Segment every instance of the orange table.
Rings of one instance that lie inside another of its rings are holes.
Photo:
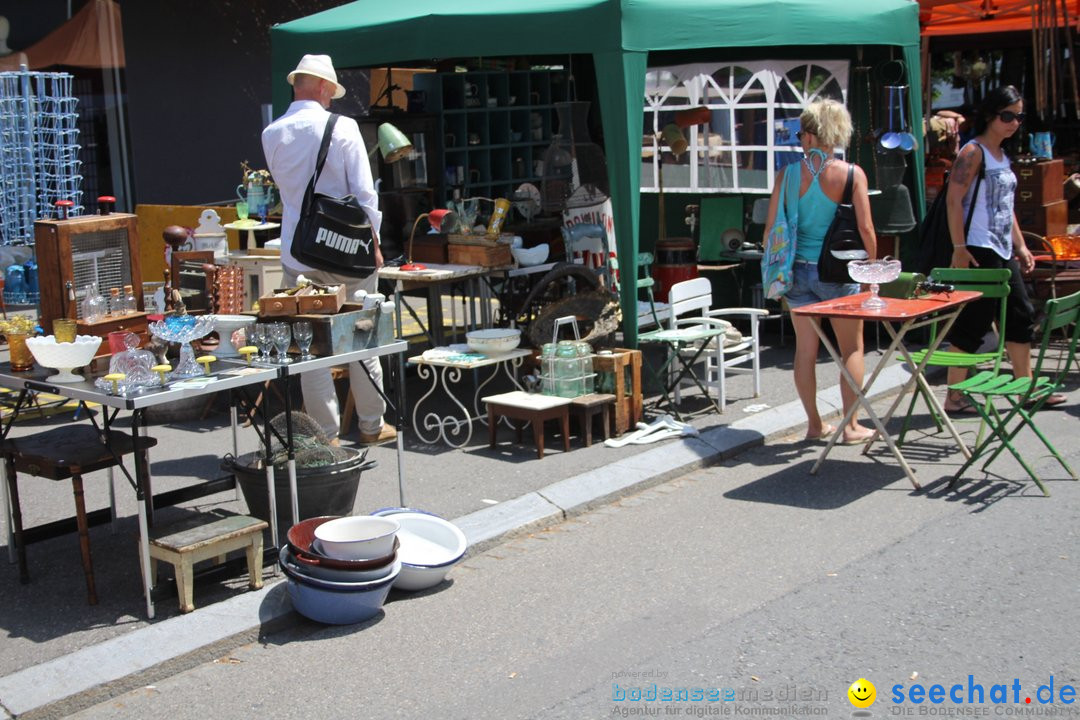
[[[883,324],[893,339],[864,385],[860,388],[843,364],[841,356],[822,330],[820,321],[812,324],[830,355],[840,368],[843,378],[855,392],[858,401],[875,426],[875,434],[868,439],[863,450],[864,455],[880,435],[915,488],[921,488],[905,458],[884,427],[906,394],[919,384],[964,455],[970,458],[970,451],[962,441],[954,425],[940,406],[925,379],[923,374],[926,363],[946,335],[965,304],[982,296],[980,292],[956,291],[951,293],[930,294],[913,299],[883,298],[888,306],[879,310],[863,310],[860,305],[870,295],[866,292],[795,308],[792,313],[818,319],[825,318],[859,319]],[[878,417],[867,397],[868,391],[888,361],[897,350],[913,369],[912,376],[904,385],[883,417]],[[931,345],[920,363],[914,362],[902,341],[908,331],[934,322],[940,322],[935,342]],[[811,471],[814,475],[841,436],[844,428],[855,411],[856,405],[846,413]]]

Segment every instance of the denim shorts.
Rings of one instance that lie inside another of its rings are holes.
[[[793,284],[784,297],[791,309],[821,301],[834,299],[858,293],[862,287],[857,283],[835,283],[821,282],[818,277],[818,271],[817,264],[803,261],[796,261],[793,267]]]

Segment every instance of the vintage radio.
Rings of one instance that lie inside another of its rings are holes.
[[[106,215],[88,215],[59,220],[39,220],[34,223],[35,254],[39,269],[41,319],[42,327],[49,333],[53,319],[65,317],[78,319],[78,333],[105,336],[112,331],[123,329],[146,334],[146,316],[143,312],[142,285],[135,214],[111,213]],[[90,324],[83,316],[83,297],[90,283],[97,283],[99,292],[107,296],[111,288],[132,285],[139,312]]]

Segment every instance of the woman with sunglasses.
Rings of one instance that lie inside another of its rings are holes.
[[[790,189],[785,192],[785,202],[789,207],[797,201],[797,234],[792,286],[784,296],[790,308],[861,292],[859,283],[825,283],[819,280],[817,265],[825,235],[836,213],[837,206],[843,197],[850,164],[834,157],[835,149],[848,146],[852,133],[851,117],[845,106],[833,100],[818,100],[807,106],[800,116],[799,139],[804,157],[780,171],[775,182],[766,224],[771,229],[776,219],[779,190],[790,178]],[[820,341],[809,317],[792,315],[796,338],[794,377],[796,389],[807,416],[806,440],[828,438],[836,429],[823,423],[816,405],[816,365]],[[862,320],[835,318],[831,322],[845,366],[860,386],[864,370]],[[852,199],[861,239],[871,258],[876,254],[876,238],[871,217],[866,174],[854,165]],[[842,443],[855,444],[870,438],[872,431],[858,423],[856,411],[843,430]],[[842,378],[839,384],[845,413],[856,403],[856,395]],[[795,217],[795,213],[788,211],[788,217]]]
[[[996,88],[987,93],[974,118],[976,137],[960,149],[949,180],[946,201],[949,230],[953,246],[952,267],[1007,268],[1011,271],[1010,292],[1006,305],[1005,346],[1015,377],[1031,377],[1031,343],[1035,322],[1035,311],[1021,276],[1034,268],[1034,260],[1024,242],[1014,211],[1014,199],[1017,183],[1007,152],[1009,142],[1018,131],[1025,117],[1022,95],[1013,85]],[[965,307],[947,337],[953,351],[972,353],[978,351],[997,314],[997,300],[981,299]],[[975,413],[959,392],[949,390],[944,407],[950,413]],[[960,382],[966,377],[966,368],[949,368],[948,385]],[[1047,400],[1048,406],[1065,402],[1065,396],[1055,395]]]

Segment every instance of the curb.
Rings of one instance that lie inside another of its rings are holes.
[[[268,582],[263,589],[249,592],[189,614],[175,617],[0,678],[0,719],[61,717],[219,657],[222,653],[292,625],[297,618],[279,582]],[[695,470],[714,464],[800,427],[803,407],[797,400],[701,433],[618,461],[453,520],[464,532],[471,552],[481,552],[525,531],[542,528]],[[877,378],[871,401],[895,393],[911,376],[900,363],[888,366]],[[838,415],[841,407],[839,385],[818,392],[823,418]]]

